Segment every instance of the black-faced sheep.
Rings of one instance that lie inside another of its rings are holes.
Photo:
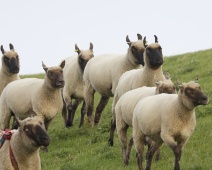
[[[126,55],[110,55],[96,56],[89,61],[85,68],[83,76],[84,84],[84,94],[86,106],[86,110],[88,118],[88,120],[91,124],[95,123],[96,126],[99,122],[101,114],[105,107],[108,102],[109,98],[113,96],[120,77],[123,73],[129,70],[134,69],[140,68],[143,63],[143,56],[144,48],[141,35],[137,34],[139,40],[135,42],[131,42],[127,35],[126,40],[129,46],[128,51]],[[97,92],[102,96],[96,109],[95,118],[93,121],[93,115],[92,115],[94,103],[94,93]]]
[[[146,36],[144,39],[144,44],[145,48],[144,55],[144,64],[145,62],[144,68],[131,70],[124,73],[120,78],[114,95],[112,107],[112,119],[111,124],[110,137],[108,142],[110,146],[113,146],[113,140],[114,132],[116,127],[115,112],[115,106],[118,100],[122,95],[128,91],[144,86],[151,87],[155,86],[155,79],[156,77],[158,81],[164,81],[165,79],[165,75],[164,77],[162,69],[163,59],[162,49],[158,41],[158,39],[156,35],[155,38],[155,43],[154,43],[147,45],[146,42]]]
[[[40,118],[36,116],[37,117],[27,118],[22,121],[18,120],[17,121],[18,126],[18,130],[7,131],[2,133],[4,138],[6,139],[4,143],[0,149],[0,169],[3,170],[41,170],[41,162],[39,152],[39,148],[42,146],[48,146],[50,142],[49,136],[48,135],[43,124],[43,120]]]
[[[147,162],[146,169],[149,170],[151,169],[152,158],[155,152],[164,142],[173,150],[175,157],[175,161],[174,170],[180,170],[180,159],[184,145],[187,143],[194,130],[196,125],[195,108],[199,105],[206,105],[208,102],[208,98],[203,93],[200,88],[200,84],[193,82],[185,83],[179,86],[179,90],[178,94],[163,94],[147,97],[138,102],[134,110],[133,115],[133,139],[137,154],[138,169],[143,169],[142,165],[144,146],[145,138],[148,137],[154,141],[155,143],[150,149],[147,154]]]
[[[129,147],[127,147],[127,133],[128,127],[132,127],[132,123],[133,111],[137,103],[142,99],[146,97],[163,93],[173,94],[176,93],[176,89],[174,84],[173,83],[169,78],[168,80],[156,82],[156,87],[148,87],[144,86],[127,92],[123,95],[120,98],[117,103],[115,107],[116,121],[117,131],[119,139],[121,143],[123,159],[124,159],[124,165],[128,165],[129,160],[130,152],[133,142],[132,138],[129,143]],[[157,161],[159,158],[159,153],[157,156]]]
[[[2,58],[2,66],[0,72],[0,97],[3,90],[7,85],[8,84],[13,81],[16,80],[20,79],[19,75],[18,77],[19,69],[19,58],[18,54],[14,49],[13,45],[9,43],[10,51],[5,51],[2,45],[1,46],[1,51],[3,55]]]
[[[9,127],[10,119],[12,115],[11,113],[12,111],[15,115],[21,119],[31,116],[32,109],[37,115],[43,116],[46,129],[47,129],[50,123],[56,115],[58,113],[62,110],[63,101],[62,100],[61,88],[64,86],[63,73],[63,68],[65,64],[65,60],[59,66],[47,67],[43,64],[43,69],[45,70],[46,74],[44,79],[31,78],[27,78],[14,81],[7,85],[3,91],[0,100],[0,122],[3,130]]]
[[[83,101],[83,105],[81,109],[81,119],[79,127],[81,127],[83,123],[84,120],[85,110],[84,93],[83,82],[83,73],[86,65],[89,60],[94,57],[93,52],[93,45],[91,42],[88,50],[80,50],[76,44],[75,46],[75,50],[78,54],[78,56],[73,56],[69,58],[68,59],[68,65],[66,61],[66,64],[63,70],[64,75],[65,85],[63,89],[63,98],[65,102],[63,107],[67,107],[68,113],[68,119],[67,116],[66,108],[63,109],[62,113],[65,123],[65,127],[69,127],[73,125],[73,121],[76,110],[79,104]],[[72,104],[72,99],[74,99],[74,101]]]

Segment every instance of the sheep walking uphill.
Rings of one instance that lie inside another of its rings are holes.
[[[2,134],[4,134],[2,140],[1,138],[1,143],[3,138],[6,139],[0,149],[0,169],[3,170],[41,170],[41,162],[39,152],[39,148],[42,146],[48,146],[50,142],[50,141],[49,137],[43,125],[43,120],[40,118],[36,116],[37,117],[27,118],[22,121],[18,120],[17,121],[18,126],[18,130],[7,131]]]
[[[134,69],[140,68],[143,64],[143,56],[144,48],[141,35],[137,33],[138,41],[132,43],[127,36],[126,41],[129,46],[128,50],[126,55],[110,55],[96,56],[89,61],[86,66],[84,72],[83,76],[84,84],[84,95],[86,106],[86,112],[88,117],[88,121],[92,124],[98,125],[101,115],[101,114],[108,102],[109,98],[113,96],[120,77],[123,73],[129,70]],[[94,120],[92,115],[94,103],[94,93],[97,92],[101,95],[101,98],[96,109],[95,118]]]
[[[31,116],[31,112],[32,110],[38,115],[43,117],[46,129],[47,130],[50,123],[56,115],[56,114],[62,110],[63,101],[62,100],[61,88],[64,86],[63,73],[63,68],[65,64],[65,60],[59,66],[49,67],[49,68],[42,64],[46,74],[44,79],[30,78],[22,79],[14,81],[7,85],[3,91],[0,100],[0,122],[3,130],[9,127],[10,119],[12,115],[12,111],[15,115],[15,116],[21,119]]]
[[[155,152],[164,142],[173,150],[175,157],[175,161],[174,170],[180,170],[180,159],[184,145],[187,143],[194,130],[196,125],[195,108],[199,105],[206,105],[208,102],[208,98],[203,93],[200,88],[199,84],[192,81],[188,83],[183,83],[179,86],[179,90],[178,94],[163,94],[147,97],[138,102],[134,110],[133,115],[133,136],[134,144],[136,149],[137,155],[138,168],[141,170],[143,169],[142,165],[145,137],[148,137],[154,141],[155,143],[150,149],[147,154],[147,159],[146,170],[150,170],[151,166],[152,158]]]
[[[158,39],[156,35],[155,36],[155,43],[154,43],[147,45],[146,42],[146,38],[144,38],[144,44],[145,48],[144,55],[144,63],[145,63],[144,67],[140,69],[132,70],[125,72],[120,78],[114,95],[112,107],[112,119],[111,124],[110,137],[108,142],[110,146],[113,146],[113,141],[114,133],[116,126],[115,110],[115,106],[118,100],[122,95],[128,91],[144,86],[151,87],[155,86],[155,82],[157,78],[158,81],[164,81],[165,77],[162,70],[163,58],[162,49],[159,43],[158,44]]]
[[[64,75],[65,85],[63,89],[63,98],[65,102],[63,108],[62,114],[65,122],[65,127],[69,127],[73,125],[74,116],[77,108],[79,104],[83,101],[83,105],[81,109],[81,118],[79,127],[81,127],[84,121],[85,109],[84,95],[83,84],[83,73],[86,65],[89,60],[94,57],[93,52],[93,45],[91,42],[88,50],[80,50],[76,44],[75,46],[75,50],[78,54],[78,56],[73,56],[66,59],[67,60],[69,60],[67,64],[67,61],[66,64],[63,70]],[[68,114],[68,118],[66,108],[67,106]],[[74,99],[74,101],[72,104],[72,99]]]
[[[131,148],[133,144],[133,141],[131,137],[128,147],[127,146],[127,131],[130,125],[132,127],[132,123],[133,111],[137,103],[142,99],[146,97],[163,93],[173,94],[176,93],[176,89],[174,84],[173,83],[170,79],[166,79],[168,80],[156,82],[156,87],[147,87],[145,86],[129,91],[123,95],[121,97],[118,101],[115,107],[116,119],[117,131],[119,139],[121,143],[123,159],[124,159],[124,165],[128,165]],[[159,160],[159,151],[156,158],[156,160]],[[150,146],[150,142],[148,146]]]
[[[9,43],[10,51],[5,51],[2,45],[1,46],[1,51],[3,55],[2,58],[2,66],[0,72],[0,97],[3,90],[7,85],[8,84],[13,81],[16,80],[20,79],[19,75],[18,77],[19,69],[19,58],[18,54],[14,49],[13,45]]]

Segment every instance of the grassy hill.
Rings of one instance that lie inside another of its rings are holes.
[[[86,122],[83,128],[78,128],[80,117],[80,108],[76,113],[73,127],[65,129],[61,113],[57,115],[57,116],[50,126],[48,131],[51,138],[51,142],[48,153],[41,152],[42,170],[71,170],[69,169],[76,170],[132,170],[137,169],[137,164],[135,156],[135,150],[133,146],[130,161],[128,168],[123,166],[120,143],[116,133],[115,136],[114,147],[109,147],[107,143],[109,136],[111,113],[111,108],[112,98],[104,111],[99,126],[95,127],[92,127]],[[200,106],[196,109],[197,121],[197,125],[195,131],[184,149],[180,162],[182,170],[207,170],[212,168],[212,149],[211,145],[212,141],[212,130],[211,126],[212,122],[212,104],[210,103],[206,106]],[[174,83],[177,78],[181,82],[187,82],[195,79],[197,75],[199,78],[199,82],[203,91],[209,96],[210,101],[212,100],[212,68],[211,64],[212,54],[212,49],[169,57],[165,57],[165,61],[163,65],[163,70],[169,72]],[[158,162],[153,162],[152,169],[158,170],[173,169],[174,160],[174,156],[170,148],[163,144],[161,151],[161,160]],[[25,77],[38,77],[43,78],[43,74],[39,75],[34,75],[22,76]],[[95,105],[98,102],[99,96],[97,93],[95,101]]]

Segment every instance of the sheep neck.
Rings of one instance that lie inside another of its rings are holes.
[[[25,161],[31,158],[34,158],[34,155],[36,155],[38,151],[38,147],[35,147],[31,145],[28,146],[26,145],[22,142],[20,142],[24,140],[19,131],[15,132],[17,133],[14,133],[10,141],[11,148],[13,152],[14,156],[15,157],[17,162],[23,164],[27,162]],[[14,146],[15,144],[15,148]]]
[[[41,88],[41,91],[43,91],[45,95],[51,97],[49,98],[54,99],[58,94],[59,92],[60,94],[61,90],[60,88],[55,88],[51,86],[49,82],[45,79],[44,78],[44,82]]]

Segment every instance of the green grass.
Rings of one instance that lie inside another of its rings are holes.
[[[48,132],[51,138],[51,142],[49,148],[49,152],[47,153],[40,152],[42,164],[42,170],[123,170],[136,170],[137,166],[134,146],[132,150],[129,167],[124,167],[121,154],[121,147],[116,132],[115,135],[114,147],[109,147],[107,143],[109,136],[111,113],[112,98],[102,114],[100,125],[96,127],[92,127],[85,121],[84,127],[78,128],[80,117],[80,109],[78,109],[76,115],[75,114],[74,126],[70,128],[65,128],[61,114],[58,114],[50,126]],[[212,105],[210,101],[207,106],[200,106],[196,109],[197,121],[196,129],[185,147],[180,162],[182,170],[208,170],[212,168],[212,127],[211,129],[212,121]],[[208,95],[211,102],[212,96],[212,68],[211,64],[212,54],[212,49],[169,57],[165,57],[165,61],[163,65],[163,70],[169,72],[174,83],[177,78],[181,82],[187,82],[195,79],[197,75],[199,78],[199,82],[203,91]],[[163,144],[161,151],[161,160],[158,162],[153,162],[152,169],[161,170],[173,169],[174,156],[170,148]],[[43,74],[38,75],[29,75],[26,77],[34,77],[43,78]],[[99,96],[97,93],[95,100],[95,104],[98,102]]]

